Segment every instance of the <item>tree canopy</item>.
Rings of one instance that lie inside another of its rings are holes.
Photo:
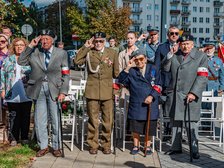
[[[119,41],[125,38],[128,31],[129,26],[132,24],[132,20],[130,18],[130,8],[128,7],[117,8],[115,2],[110,0],[86,0],[86,5],[87,7],[85,11],[82,11],[77,5],[69,7],[67,10],[67,13],[68,19],[72,28],[73,34],[78,34],[81,39],[85,40],[89,38],[90,38],[93,33],[98,31],[102,31],[106,33],[108,37],[112,36],[118,39],[118,41]]]
[[[21,35],[20,29],[23,24],[27,23],[33,25],[31,26],[36,26],[36,22],[35,21],[31,16],[30,18],[30,12],[24,5],[24,4],[17,0],[7,0],[3,1],[0,1],[0,28],[5,25],[11,28],[16,36],[19,35]]]

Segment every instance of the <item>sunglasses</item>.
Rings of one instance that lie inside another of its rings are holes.
[[[103,43],[105,41],[103,40],[96,40],[93,42],[98,43]]]
[[[26,46],[23,44],[17,44],[15,45],[16,47],[21,46]]]
[[[140,62],[144,61],[144,57],[140,57],[142,58],[135,58],[134,63],[135,61],[135,63],[140,61]]]
[[[177,36],[180,34],[177,32],[171,32],[168,34],[173,35],[175,34]]]
[[[1,40],[0,43],[5,44],[6,42],[7,41]]]

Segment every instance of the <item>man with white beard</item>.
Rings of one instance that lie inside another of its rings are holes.
[[[201,49],[200,50],[206,53],[208,58],[208,82],[206,86],[206,91],[210,91],[213,90],[214,92],[214,96],[218,96],[218,93],[222,93],[224,89],[224,69],[222,61],[219,57],[215,56],[214,57],[215,49],[215,44],[211,43],[205,43]],[[203,102],[202,105],[202,109],[211,109],[212,104]],[[216,108],[217,104],[215,102],[215,110]]]
[[[200,49],[203,51],[207,54],[208,58],[208,83],[205,90],[210,91],[213,89],[215,97],[216,96],[218,95],[218,92],[222,92],[224,89],[224,69],[223,64],[221,59],[216,56],[214,56],[215,50],[215,45],[212,43],[206,43],[205,45],[204,43],[204,48]]]

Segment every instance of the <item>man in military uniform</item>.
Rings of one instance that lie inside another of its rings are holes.
[[[113,82],[113,78],[117,77],[119,73],[118,64],[118,56],[115,50],[105,47],[106,39],[106,34],[102,32],[98,32],[89,40],[87,40],[83,47],[79,51],[74,61],[76,64],[81,65],[87,61],[88,67],[88,77],[86,85],[85,94],[87,101],[87,113],[89,117],[88,126],[87,141],[90,147],[88,152],[91,154],[97,154],[99,146],[98,140],[99,130],[98,131],[99,123],[99,111],[102,111],[102,132],[101,145],[103,149],[104,154],[111,154],[110,146],[111,148],[111,135],[113,120],[113,87],[112,89]]]
[[[205,43],[203,46],[205,47],[200,50],[203,51],[207,54],[208,60],[208,83],[206,89],[208,91],[214,90],[213,91],[215,96],[218,96],[218,92],[222,92],[220,91],[224,90],[224,70],[222,61],[219,57],[215,56],[214,57],[215,48],[215,44],[211,43]]]
[[[166,103],[167,109],[170,113],[171,120],[171,124],[173,129],[172,142],[171,150],[167,152],[170,155],[182,153],[182,129],[184,125],[184,121],[188,121],[188,113],[186,114],[187,103],[189,106],[191,130],[188,134],[188,136],[191,132],[191,140],[193,157],[195,159],[199,159],[198,138],[198,130],[197,123],[200,118],[200,113],[202,94],[206,86],[207,82],[208,71],[207,66],[207,56],[203,52],[199,51],[194,47],[193,36],[189,35],[183,35],[180,40],[180,47],[181,51],[177,52],[179,47],[174,47],[167,55],[167,61],[163,68],[167,71],[170,71],[172,76],[170,86],[171,90],[167,95],[167,101]]]
[[[154,63],[155,59],[155,53],[160,43],[159,42],[159,30],[155,28],[151,29],[150,30],[149,28],[148,33],[140,35],[140,38],[139,36],[137,43],[136,41],[136,46],[141,49],[144,50],[146,55],[149,62]]]
[[[218,93],[221,93],[224,89],[224,69],[222,61],[219,57],[215,56],[214,57],[215,48],[215,44],[213,43],[205,43],[203,46],[200,50],[206,53],[208,58],[208,82],[206,87],[206,91],[212,91],[213,89],[214,95],[214,96],[218,96]],[[212,103],[208,103],[204,102],[202,104],[202,109],[211,109],[212,107]],[[209,125],[212,123],[210,122],[202,121],[202,125]],[[214,112],[216,111],[217,103],[215,103],[214,106]],[[204,117],[207,117],[208,114],[203,114]],[[210,129],[209,127],[206,129]],[[207,128],[202,128],[205,129]]]

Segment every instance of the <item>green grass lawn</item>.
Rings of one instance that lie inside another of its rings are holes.
[[[31,145],[31,147],[27,145],[21,146],[23,145],[18,145],[14,147],[8,147],[0,146],[0,168],[20,168],[29,167],[34,157],[36,152],[33,149]]]

